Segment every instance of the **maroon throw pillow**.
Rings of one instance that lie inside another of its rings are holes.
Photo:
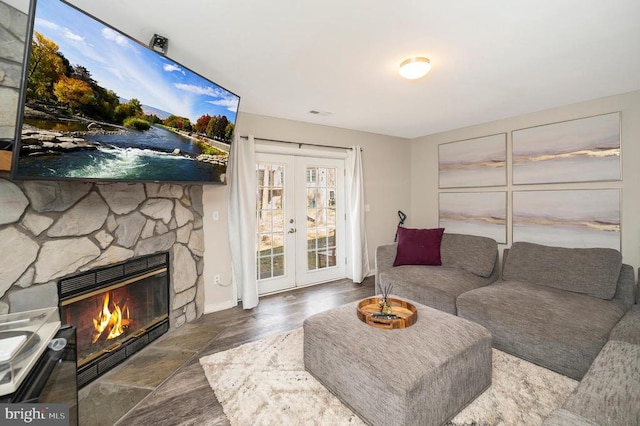
[[[441,265],[440,249],[444,228],[424,229],[412,229],[398,226],[398,240],[396,257],[393,266],[408,265]]]

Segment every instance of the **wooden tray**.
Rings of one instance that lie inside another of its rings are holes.
[[[4,150],[0,150],[0,171],[10,171],[11,169],[12,153],[13,152]]]
[[[395,298],[388,298],[388,302],[391,306],[392,314],[399,317],[395,319],[374,318],[371,314],[380,312],[380,307],[381,297],[371,297],[360,301],[357,306],[357,315],[360,320],[371,326],[384,329],[393,329],[406,328],[414,324],[417,319],[417,308],[412,304],[403,300]]]

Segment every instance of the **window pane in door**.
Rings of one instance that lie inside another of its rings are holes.
[[[279,210],[273,211],[272,214],[272,221],[273,231],[283,232],[284,230],[284,216],[283,212],[280,208]]]
[[[257,256],[257,279],[265,279],[284,275],[285,268],[284,261],[284,239],[285,235],[284,220],[283,190],[284,180],[284,165],[257,163],[256,168],[257,190],[256,206],[258,231],[256,244]]]
[[[336,168],[307,167],[307,245],[308,249],[307,264],[308,270],[322,269],[337,265],[335,232],[336,228],[336,208],[335,204],[336,184]]]
[[[328,266],[336,266],[337,262],[336,246],[336,241],[335,234],[336,236],[335,224],[328,227],[327,236],[328,263]],[[335,213],[334,216],[335,219]]]
[[[327,170],[327,187],[330,188],[335,188],[336,186],[336,174],[337,170],[333,168]]]

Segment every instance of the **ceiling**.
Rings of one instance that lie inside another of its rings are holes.
[[[446,1],[424,0],[328,0],[318,1],[282,0],[268,1],[248,0],[135,0],[69,0],[73,4],[146,44],[155,32],[170,39],[167,56],[241,96],[240,112],[244,112],[407,138],[412,138],[587,100],[640,89],[640,0],[497,0],[489,1],[467,0]],[[416,81],[403,80],[397,73],[398,64],[405,58],[417,55],[430,57],[433,69],[426,77]],[[310,109],[323,112],[312,116]]]

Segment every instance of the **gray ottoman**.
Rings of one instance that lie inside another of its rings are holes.
[[[484,327],[461,318],[412,302],[418,309],[418,320],[414,325],[405,329],[385,330],[370,326],[360,321],[355,314],[358,301],[311,316],[304,321],[304,363],[307,370],[366,422],[373,425],[439,425],[446,422],[490,386],[492,369],[491,335]]]

